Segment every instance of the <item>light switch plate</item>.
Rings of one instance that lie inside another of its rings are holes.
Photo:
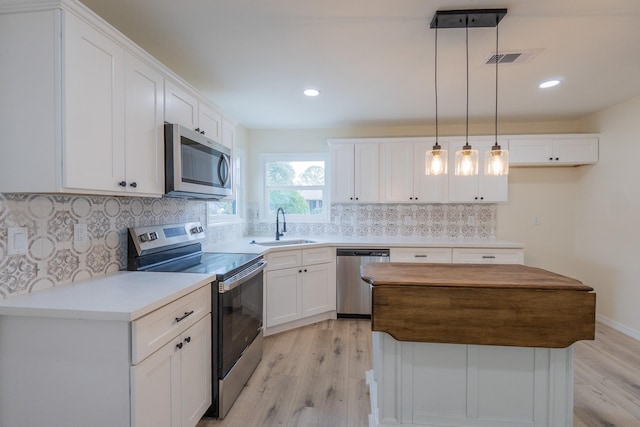
[[[28,229],[25,227],[8,227],[7,244],[7,251],[8,255],[20,255],[27,254],[28,248]]]

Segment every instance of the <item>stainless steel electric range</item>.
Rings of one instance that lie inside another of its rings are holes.
[[[202,242],[205,237],[204,229],[199,222],[129,228],[128,239],[128,270],[140,271],[208,273],[214,275],[212,294],[212,388],[213,402],[207,413],[210,417],[224,418],[249,378],[262,358],[263,344],[263,273],[266,263],[260,255],[241,253],[207,253],[202,251]]]

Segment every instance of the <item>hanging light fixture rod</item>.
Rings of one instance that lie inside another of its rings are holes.
[[[506,8],[498,9],[478,9],[456,10],[446,10],[436,11],[429,28],[441,28],[490,27],[496,27],[507,12]]]

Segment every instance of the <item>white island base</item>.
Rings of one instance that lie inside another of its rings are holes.
[[[573,345],[562,349],[454,344],[425,343],[398,341],[384,332],[373,332],[373,369],[367,372],[372,412],[369,418],[369,426],[448,426],[467,427],[472,426],[493,427],[571,427],[573,422]]]

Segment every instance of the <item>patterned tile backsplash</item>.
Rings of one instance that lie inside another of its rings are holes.
[[[206,222],[206,203],[176,199],[24,194],[0,194],[0,299],[65,283],[103,275],[126,268],[127,248],[126,232],[129,227],[190,221]],[[288,234],[302,236],[359,236],[481,238],[491,239],[496,237],[496,205],[472,204],[373,204],[360,205],[336,204],[331,207],[331,223],[288,223]],[[248,210],[246,224],[226,224],[207,228],[207,243],[218,243],[246,236],[274,236],[276,221],[260,222],[257,205],[253,204]],[[8,227],[25,227],[28,231],[28,250],[26,255],[8,255]],[[74,226],[77,222],[87,225],[88,241],[74,245]]]
[[[288,234],[299,236],[360,236],[411,237],[438,238],[496,239],[496,205],[492,204],[334,204],[331,208],[331,221],[327,223],[287,223]],[[261,222],[258,208],[254,205],[248,209],[248,234],[252,236],[275,236],[275,221]]]
[[[120,270],[126,269],[127,253],[127,228],[135,226],[162,224],[200,220],[204,225],[206,216],[206,203],[179,199],[162,199],[144,198],[18,194],[0,194],[0,298],[11,296],[39,289],[101,275]],[[8,227],[26,227],[28,231],[28,250],[26,255],[7,255]],[[242,237],[244,233],[244,223],[207,228],[207,242],[216,242]],[[88,240],[81,244],[73,244],[74,227],[75,223],[84,223],[87,227]]]

